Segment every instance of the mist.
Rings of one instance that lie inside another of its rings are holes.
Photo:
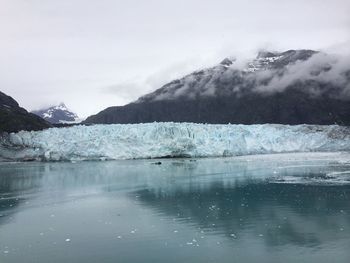
[[[310,59],[303,61],[298,61],[294,64],[290,65],[283,69],[273,70],[269,70],[257,73],[256,78],[256,91],[265,93],[282,92],[287,88],[296,84],[308,82],[310,85],[306,85],[307,89],[305,92],[315,96],[330,92],[329,88],[336,89],[331,91],[334,95],[340,97],[349,96],[350,80],[350,56],[346,54],[342,55],[338,54],[328,54],[321,52],[314,54]],[[320,89],[320,85],[312,85],[315,82],[325,84],[329,84]]]

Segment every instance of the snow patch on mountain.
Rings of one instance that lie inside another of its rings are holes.
[[[52,123],[76,123],[80,121],[79,117],[74,113],[68,109],[64,103],[60,103],[59,105],[50,107],[48,108],[35,111],[31,112],[39,116]]]
[[[254,72],[262,70],[265,70],[269,68],[272,64],[284,57],[281,55],[274,55],[276,56],[266,57],[259,57],[251,62],[248,63],[247,67],[243,69],[243,72]]]

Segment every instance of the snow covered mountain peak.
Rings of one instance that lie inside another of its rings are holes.
[[[63,102],[62,101],[59,105],[53,106],[36,111],[31,112],[52,123],[73,123],[78,121],[79,117],[73,112],[69,110]]]
[[[56,109],[59,110],[68,110],[68,109],[64,103],[62,102],[58,105],[53,107]]]

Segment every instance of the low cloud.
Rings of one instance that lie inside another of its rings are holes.
[[[249,62],[245,59],[239,58],[232,58],[226,59],[218,66],[202,70],[196,71],[180,79],[171,82],[156,91],[141,98],[141,101],[148,100],[158,100],[175,99],[180,97],[188,99],[192,99],[201,96],[228,95],[232,94],[241,95],[245,92],[273,93],[278,92],[282,92],[289,87],[300,88],[312,95],[320,95],[327,92],[340,97],[350,97],[350,55],[345,53],[343,55],[337,54],[328,54],[324,52],[317,52],[307,59],[301,60],[297,60],[284,66],[270,66],[275,62],[279,63],[279,59],[284,60],[280,53],[275,53],[276,55],[271,57],[253,60]],[[263,64],[268,62],[272,64]]]
[[[346,55],[331,55],[321,52],[314,55],[306,61],[298,61],[294,64],[289,65],[282,69],[270,70],[259,72],[254,76],[256,79],[256,91],[261,92],[283,92],[285,89],[298,83],[309,82],[308,92],[315,95],[319,95],[324,92],[328,92],[327,87],[326,89],[328,83],[333,89],[337,89],[338,96],[348,96],[350,87],[350,56]],[[314,86],[310,84],[313,82],[317,82],[325,85],[321,90],[318,85]]]

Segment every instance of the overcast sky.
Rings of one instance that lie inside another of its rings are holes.
[[[70,108],[84,118],[109,106],[125,104],[175,78],[179,77],[196,69],[214,65],[227,56],[243,55],[250,56],[259,49],[282,50],[304,48],[338,51],[350,44],[350,0],[177,0],[0,0],[0,90],[15,98],[22,106],[29,110],[37,109],[43,106],[64,102]]]

